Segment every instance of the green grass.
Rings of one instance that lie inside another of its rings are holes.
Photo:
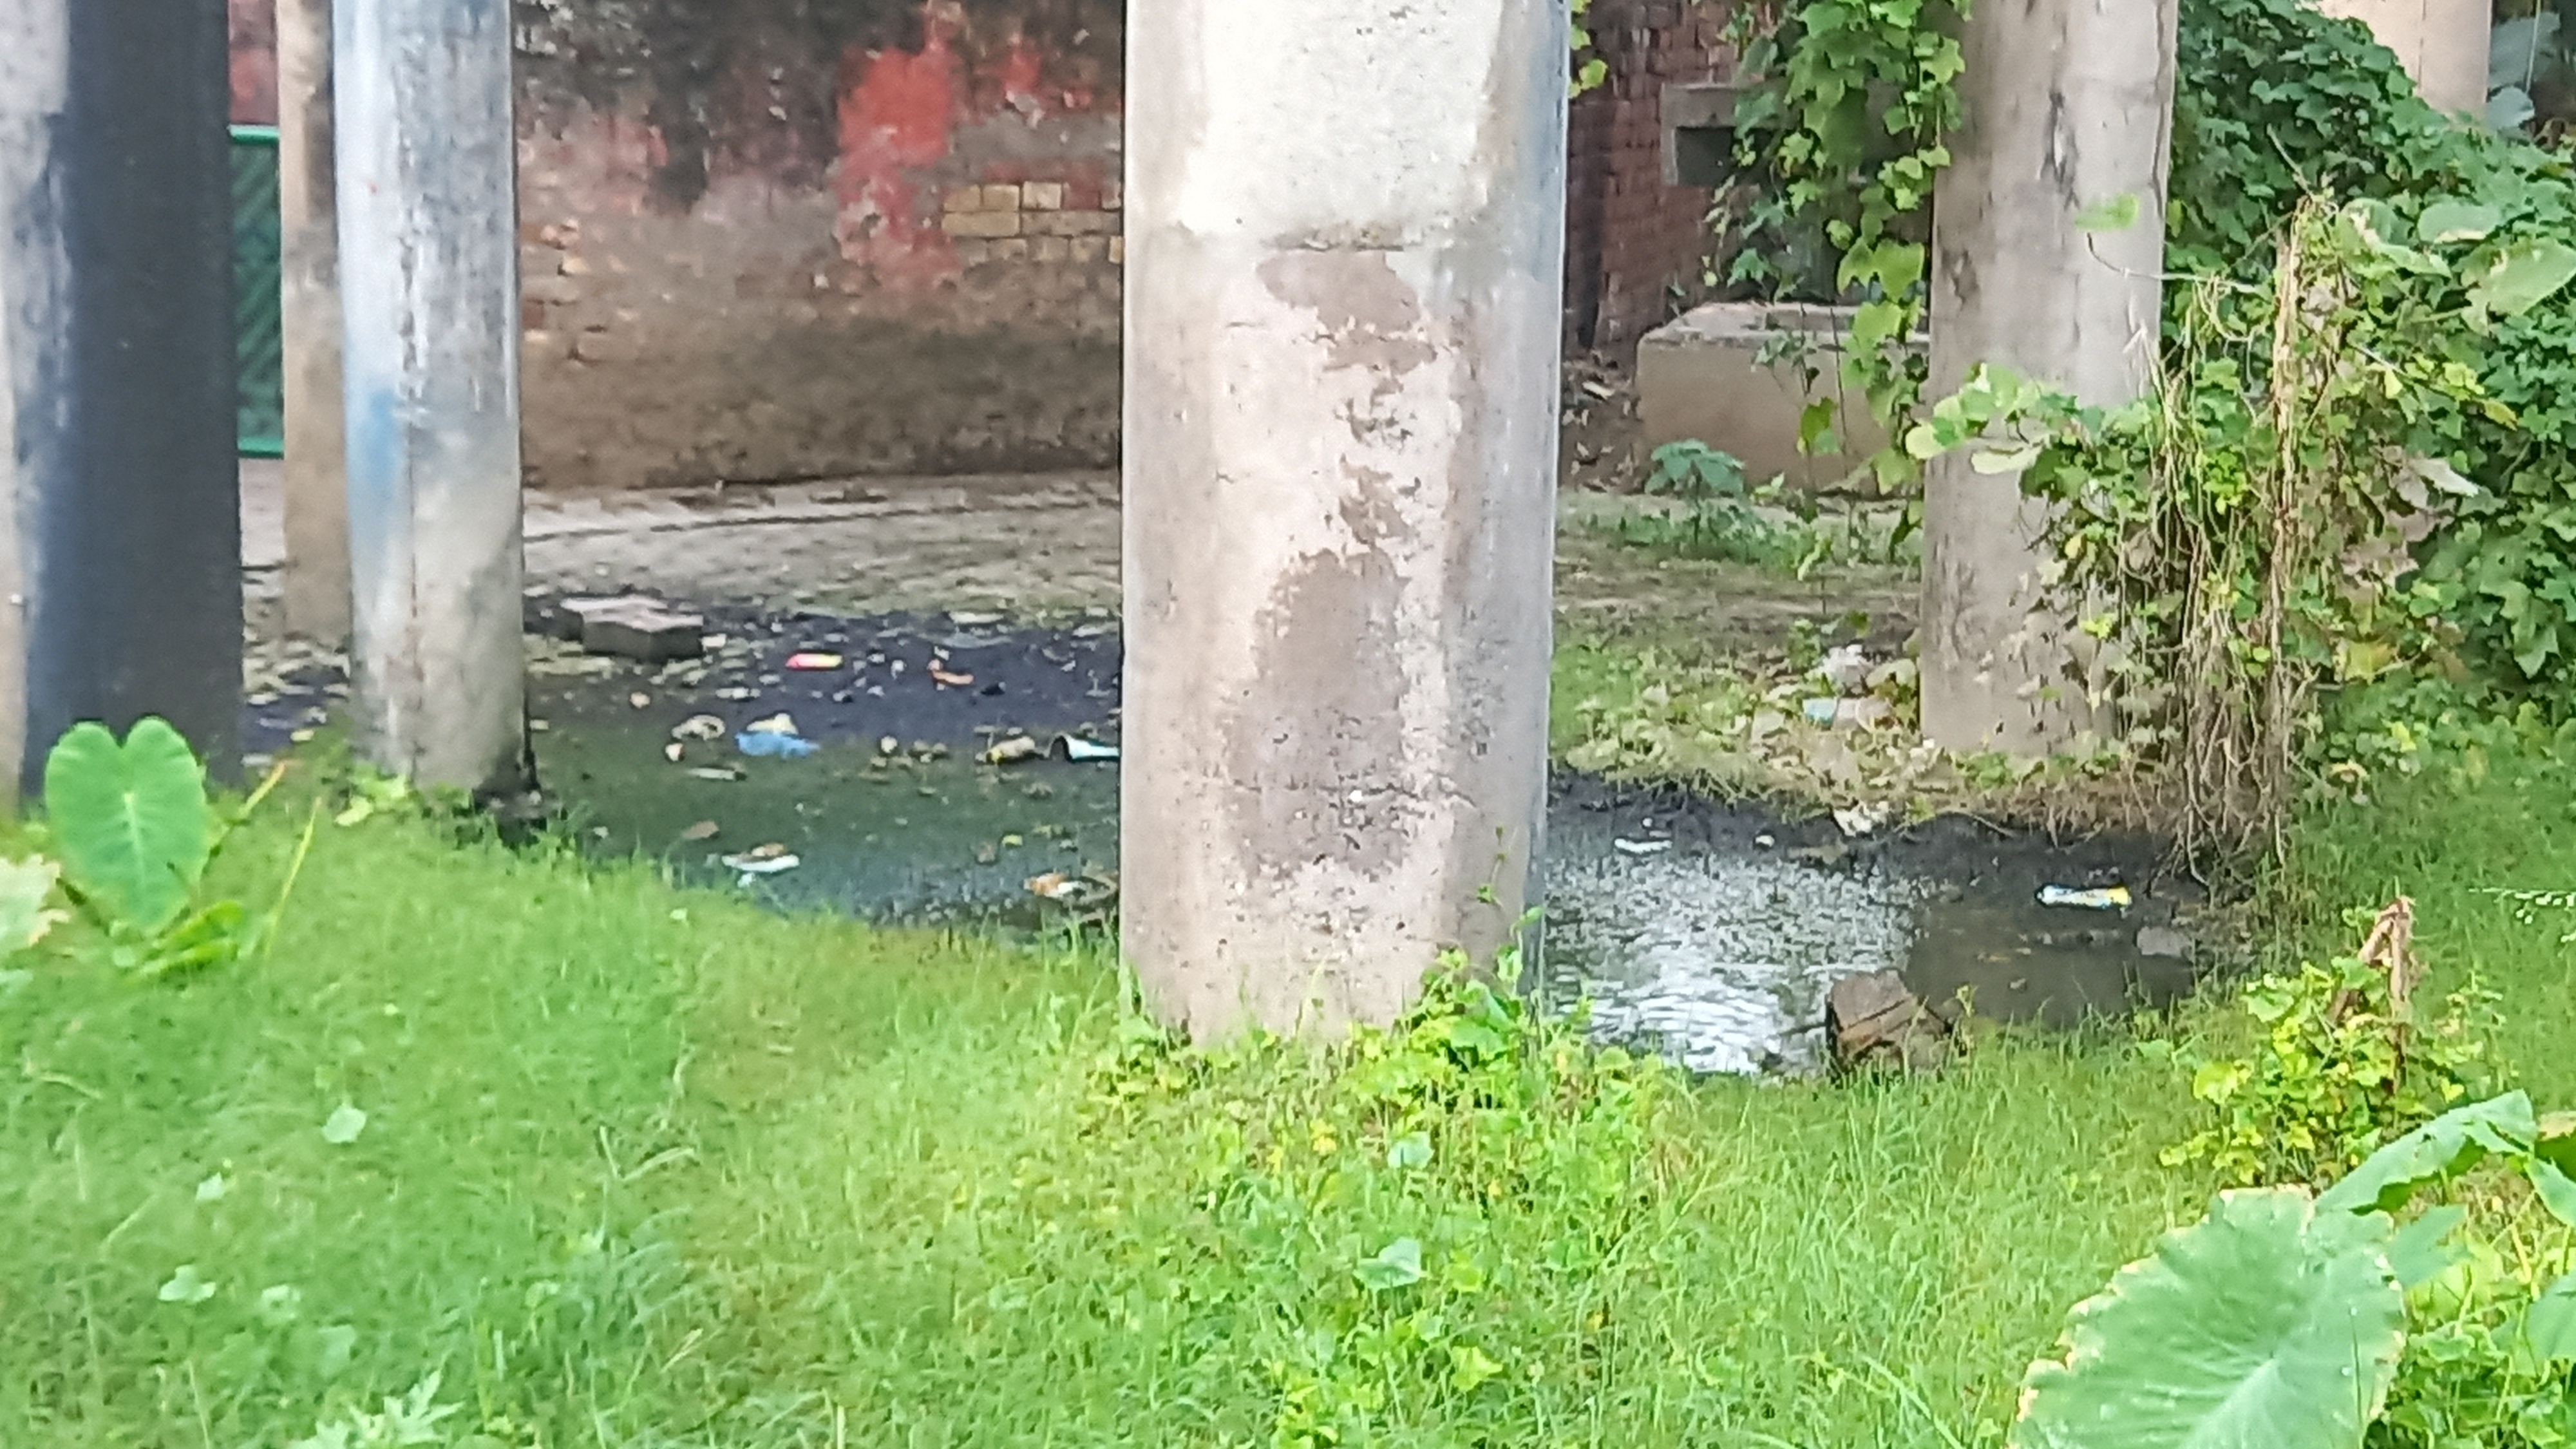
[[[1397,1039],[1363,1062],[1279,1046],[1211,1060],[1165,1055],[1123,1034],[1114,981],[1095,961],[775,916],[629,870],[447,843],[425,826],[325,827],[273,957],[182,983],[138,987],[59,959],[0,1006],[0,1445],[277,1446],[310,1433],[328,1406],[401,1391],[436,1370],[464,1432],[545,1445],[1056,1445],[1265,1443],[1330,1424],[1391,1444],[1911,1446],[1991,1442],[2067,1306],[2204,1200],[2206,1179],[2155,1163],[2192,1117],[2171,1076],[2113,1039],[2000,1039],[1942,1078],[1847,1085],[1681,1084],[1662,1072],[1570,1059],[1542,1032],[1499,1075],[1436,1089],[1402,1076],[1428,1058]],[[2576,1104],[2576,1065],[2554,1048],[2576,1014],[2558,922],[2521,923],[2483,887],[2576,885],[2576,790],[2556,772],[2502,772],[2464,794],[2436,790],[2320,820],[2308,834],[2299,899],[2354,904],[2401,885],[2418,898],[2427,953],[2506,992],[2510,1058],[2544,1107]],[[222,868],[247,891],[273,879],[291,842],[283,822],[255,828]],[[1372,1292],[1353,1270],[1401,1237],[1422,1245],[1423,1283]],[[326,1142],[321,1125],[345,1101],[369,1114],[355,1143]],[[157,1296],[183,1264],[217,1289],[195,1304]],[[1435,1150],[1428,1166],[1390,1166],[1388,1144],[1420,1130]]]

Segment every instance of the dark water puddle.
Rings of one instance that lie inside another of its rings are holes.
[[[682,879],[746,890],[785,909],[834,911],[877,920],[1035,927],[1063,917],[1029,889],[1051,878],[1115,882],[1118,836],[1116,764],[1036,760],[995,767],[979,758],[994,739],[1020,733],[1116,741],[1119,642],[1104,622],[1036,629],[965,617],[844,618],[707,610],[722,646],[706,658],[651,668],[533,639],[531,695],[541,776],[599,855],[661,859]],[[1945,1009],[2064,1026],[2167,1003],[2192,990],[2199,891],[2165,871],[2161,843],[2136,836],[2057,841],[1951,817],[1850,838],[1828,817],[1792,822],[1762,808],[1563,774],[1551,784],[1543,988],[1558,1000],[1589,999],[1599,1034],[1652,1047],[1705,1072],[1802,1072],[1820,1067],[1824,994],[1844,974],[1898,969],[1918,996]],[[733,735],[784,712],[820,750],[806,759],[743,758]],[[2037,895],[2050,886],[2128,888],[2127,909],[2098,911],[2042,906]],[[258,711],[259,742],[305,721],[316,702],[293,697]],[[681,740],[680,760],[667,758],[676,725],[714,715],[724,737]],[[792,854],[792,869],[751,874],[726,861]],[[839,653],[839,669],[788,670],[791,654]]]

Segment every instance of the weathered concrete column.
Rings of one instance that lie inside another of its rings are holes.
[[[1952,393],[1978,363],[1992,363],[2069,388],[2090,404],[2135,399],[2150,383],[2156,365],[2177,14],[2176,0],[2033,0],[1975,6],[1965,32],[1964,125],[1936,190],[1931,313],[1931,395]],[[2097,721],[2080,680],[2069,677],[2068,623],[2041,598],[2045,506],[2022,497],[2019,475],[1981,476],[1962,452],[1934,462],[1927,476],[1921,710],[1926,737],[1946,748],[2036,754],[2064,745]],[[2140,221],[2122,230],[2087,232],[2076,224],[2087,208],[2125,196],[2139,200]]]
[[[1504,941],[1528,896],[1543,814],[1564,199],[1566,20],[1562,0],[1469,0],[1396,8],[1366,0],[1135,0],[1130,17],[1125,476],[1126,647],[1123,920],[1125,950],[1164,1017],[1205,1038],[1251,1023],[1314,1031],[1398,1014],[1444,945],[1485,953]]]
[[[333,75],[354,616],[352,659],[363,753],[379,765],[421,781],[493,792],[525,783],[518,387],[519,329],[509,7],[505,0],[336,0]]]
[[[275,0],[279,79],[282,318],[286,554],[282,578],[286,627],[292,633],[333,645],[346,642],[352,622],[341,358],[343,322],[340,310],[332,129],[331,0]]]
[[[2426,101],[2442,111],[2485,116],[2494,0],[2318,0],[2319,8],[2328,14],[2363,20],[2381,42],[2397,55]]]
[[[241,608],[226,27],[224,7],[199,0],[0,0],[0,495],[0,796],[39,785],[45,751],[68,725],[96,718],[120,730],[147,713],[169,718],[225,777],[239,774]]]

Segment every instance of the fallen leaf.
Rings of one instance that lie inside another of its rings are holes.
[[[367,1126],[368,1116],[364,1111],[345,1102],[328,1117],[321,1130],[326,1142],[336,1145],[347,1145],[355,1141]]]

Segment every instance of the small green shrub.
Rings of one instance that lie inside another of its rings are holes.
[[[2406,986],[2412,971],[2400,936],[2394,956],[2367,948],[2360,954],[2261,977],[2244,986],[2238,1004],[2255,1036],[2249,1055],[2214,1055],[2195,1048],[2153,1044],[2150,1049],[2172,1053],[2189,1072],[2192,1095],[2212,1109],[2213,1124],[2162,1154],[2168,1167],[2205,1161],[2236,1184],[2314,1182],[2354,1167],[2391,1138],[2449,1109],[2478,1085],[2497,1018],[2496,997],[2474,981],[2447,996],[2439,1013],[2419,1021]],[[2395,907],[2382,921],[2407,918]]]
[[[228,837],[282,780],[284,767],[272,772],[239,811],[219,819],[208,791],[204,767],[177,730],[159,718],[145,718],[121,741],[100,723],[82,722],[67,732],[49,753],[44,774],[46,822],[52,844],[63,857],[61,879],[66,892],[104,932],[113,964],[149,977],[224,964],[257,949],[273,932],[314,835],[311,821],[268,919],[255,922],[238,899],[201,900],[204,876]],[[49,920],[33,873],[21,868],[0,944],[13,952],[40,939]]]

